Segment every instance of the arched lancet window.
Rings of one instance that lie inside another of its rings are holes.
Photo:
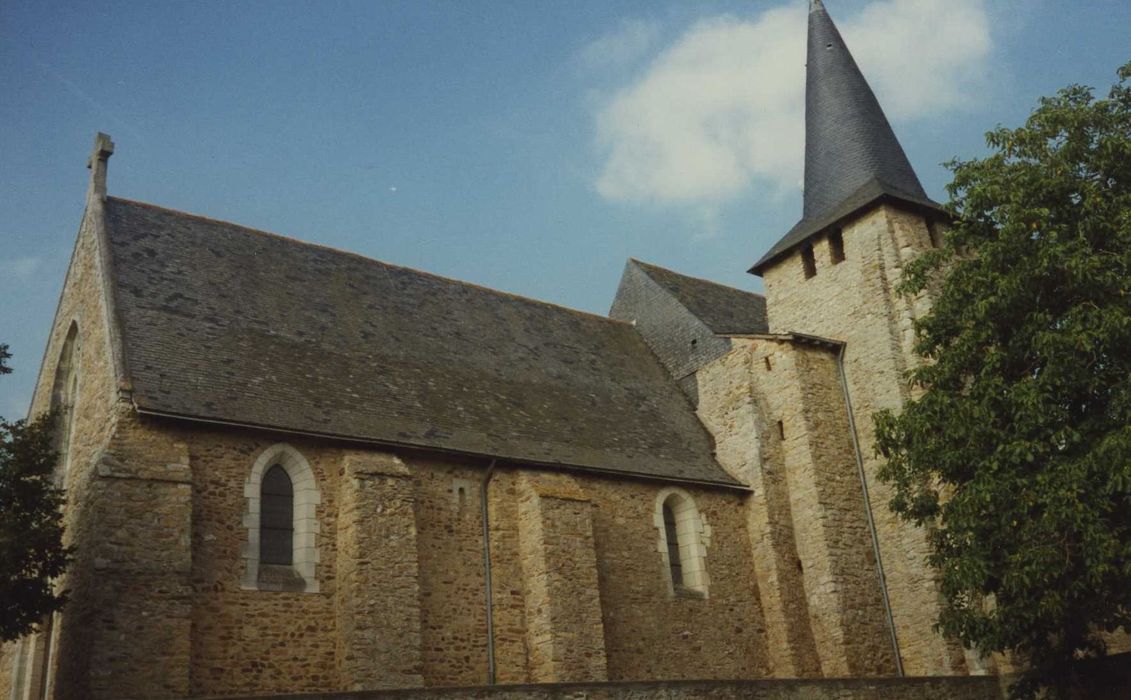
[[[56,483],[63,486],[69,467],[71,435],[74,419],[74,413],[78,390],[78,367],[80,340],[77,322],[72,322],[59,355],[51,391],[50,408],[57,413],[53,439],[54,447],[58,454],[56,473]]]
[[[260,564],[289,565],[293,564],[293,509],[294,503],[293,488],[290,477],[282,466],[276,464],[267,471],[263,478],[261,492],[260,547]]]
[[[674,512],[670,502],[665,501],[662,507],[665,536],[667,541],[668,564],[673,586],[683,586],[682,566],[678,540],[678,534]]]
[[[242,551],[245,567],[242,585],[245,589],[318,592],[319,584],[317,573],[319,523],[316,512],[320,497],[313,470],[301,453],[287,444],[276,444],[263,451],[255,461],[244,487],[247,506],[243,520],[248,534]]]
[[[657,497],[654,522],[659,535],[657,548],[662,558],[669,591],[672,595],[689,595],[695,597],[707,597],[709,581],[706,565],[706,554],[710,539],[710,529],[696,507],[690,495],[682,489],[664,489]]]
[[[72,454],[71,444],[75,410],[78,393],[80,349],[80,335],[77,321],[72,321],[59,351],[51,388],[49,407],[56,415],[52,443],[57,455],[54,477],[55,486],[65,486]],[[49,698],[52,691],[51,669],[57,654],[59,613],[45,615],[36,631],[20,640],[12,673],[12,698]]]

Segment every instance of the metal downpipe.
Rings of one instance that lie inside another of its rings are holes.
[[[485,582],[486,623],[487,631],[488,673],[487,684],[492,687],[496,682],[496,669],[493,614],[493,594],[490,546],[490,537],[488,495],[489,484],[493,476],[497,459],[492,459],[480,485],[481,518],[482,522],[483,548],[483,558]]]

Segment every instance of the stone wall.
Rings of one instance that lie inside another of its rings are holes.
[[[334,693],[288,696],[279,700],[452,700],[730,700],[738,698],[750,700],[999,700],[1002,696],[996,678],[951,677],[945,678],[789,680],[652,682],[498,686],[494,688],[446,688],[364,693]],[[242,700],[233,697],[210,700]]]
[[[705,324],[651,278],[631,260],[627,263],[609,314],[611,318],[631,322],[671,375],[678,380],[693,374],[698,368],[726,353],[731,345],[726,338],[717,335]],[[686,388],[693,387],[694,383],[680,382]],[[693,389],[689,394],[695,398]]]
[[[394,455],[359,453],[344,456],[338,513],[337,606],[337,630],[338,668],[340,687],[351,689],[422,686],[420,592],[415,515],[415,494],[409,469]]]
[[[875,478],[879,464],[874,449],[873,413],[884,408],[899,408],[910,396],[904,373],[914,364],[912,321],[928,309],[928,299],[907,300],[894,292],[905,264],[931,245],[928,227],[921,217],[884,204],[848,223],[843,230],[845,261],[833,264],[827,239],[814,241],[817,275],[806,280],[799,251],[787,256],[764,272],[770,328],[773,333],[807,333],[846,342],[845,365],[871,497],[871,505],[881,543],[881,551],[905,670],[912,675],[965,673],[968,669],[960,647],[941,638],[931,627],[941,607],[932,576],[925,565],[927,542],[923,532],[900,521],[887,507],[891,492]]]
[[[720,463],[755,488],[746,513],[762,604],[766,615],[775,676],[804,676],[895,675],[894,657],[875,564],[836,360],[837,349],[786,337],[735,338],[733,352],[699,372],[700,416],[715,436]]]
[[[607,679],[607,665],[591,514],[592,504],[575,480],[564,474],[526,473],[520,478],[519,515],[519,557],[523,579],[529,676],[537,682],[601,681]]]
[[[775,346],[771,343],[758,344],[757,351],[748,343],[739,343],[735,350],[697,373],[702,395],[698,409],[700,418],[714,435],[719,463],[739,480],[750,485],[753,492],[744,513],[751,548],[754,574],[766,623],[767,644],[772,674],[777,677],[819,676],[821,671],[809,618],[809,603],[804,589],[797,551],[794,518],[784,469],[773,466],[783,464],[783,446],[765,396],[754,390],[754,376],[768,359],[773,362]]]
[[[286,440],[310,464],[321,499],[315,511],[318,522],[318,593],[289,590],[249,590],[244,587],[245,563],[242,553],[249,537],[245,521],[247,509],[244,484],[257,456],[280,441],[278,436],[218,430],[197,431],[147,418],[138,428],[171,441],[182,441],[188,446],[193,484],[192,551],[192,605],[191,658],[188,669],[193,692],[276,692],[325,689],[339,686],[336,608],[338,544],[336,514],[345,453],[310,440]]]
[[[353,576],[344,533],[363,524],[351,519],[354,486],[341,477],[364,459],[391,464],[392,456],[378,452],[344,451],[332,444],[297,440],[290,443],[308,459],[322,484],[320,593],[308,594],[241,590],[239,582],[241,491],[234,488],[272,438],[240,431],[175,429],[176,439],[188,443],[195,481],[193,692],[274,692],[367,685],[473,685],[487,682],[486,620],[479,487],[487,463],[411,452],[399,455],[410,477],[377,474],[384,495],[369,498],[369,512],[394,531],[398,545],[377,561],[398,568],[363,594],[358,581],[347,595],[346,577]],[[514,682],[568,678],[736,677],[765,675],[763,627],[743,518],[741,493],[704,489],[690,491],[714,532],[708,559],[712,584],[710,599],[673,598],[667,590],[653,519],[654,501],[663,485],[575,474],[571,477],[500,468],[490,485],[494,615],[498,679]],[[331,656],[343,639],[363,637],[396,645],[376,656],[401,659],[394,677],[375,659],[342,667],[346,655]],[[402,594],[406,595],[403,611],[382,602],[381,625],[359,635],[354,622],[334,629],[346,609],[372,609],[373,599]],[[404,613],[412,607],[409,574],[414,564],[418,572],[418,617]],[[387,524],[411,502],[415,528]],[[410,662],[419,644],[418,678]],[[338,667],[341,677],[332,680],[325,669]],[[544,654],[538,640],[549,641]]]
[[[98,453],[87,491],[83,568],[60,638],[59,697],[123,698],[485,684],[487,677],[486,615],[479,485],[488,461],[406,451],[395,454],[312,439],[286,439],[308,464],[318,487],[316,588],[257,590],[246,581],[249,499],[244,484],[258,457],[279,444],[281,437],[264,432],[197,425],[127,413],[115,418],[116,433]],[[676,595],[669,586],[656,525],[657,496],[671,484],[524,470],[500,466],[489,488],[498,678],[504,681],[760,677],[768,673],[765,631],[745,520],[744,491],[688,488],[704,525],[709,592],[701,596]]]
[[[75,559],[57,585],[59,589],[78,591],[86,581],[103,574],[96,547],[107,535],[97,524],[98,500],[109,488],[97,471],[117,422],[127,409],[119,395],[118,374],[110,347],[107,312],[102,283],[103,276],[96,213],[88,206],[81,224],[38,377],[30,414],[35,417],[51,407],[52,391],[63,345],[73,323],[77,328],[77,351],[74,360],[78,388],[73,410],[67,464],[61,465],[58,477],[66,490],[67,501],[64,513],[64,543],[75,548]],[[38,697],[44,655],[48,655],[49,678],[61,672],[59,697],[74,696],[66,687],[75,679],[75,669],[89,667],[92,662],[91,630],[87,627],[88,618],[97,611],[98,602],[75,594],[66,608],[51,621],[49,641],[40,633],[0,647],[0,697]],[[74,651],[66,657],[68,663],[59,668],[59,644],[67,643]],[[22,368],[30,367],[35,358],[17,358]],[[24,662],[17,668],[16,656]],[[20,686],[14,696],[13,685]]]
[[[76,544],[82,554],[73,569],[72,598],[66,609],[60,642],[56,697],[69,698],[104,697],[178,697],[190,692],[188,668],[191,633],[191,552],[192,490],[188,454],[184,442],[166,440],[130,427],[133,419],[127,414],[99,460],[87,494],[83,516],[77,526],[84,539]]]
[[[656,497],[666,485],[578,477],[593,505],[593,528],[610,680],[765,677],[769,670],[765,628],[743,508],[748,494],[698,488],[685,488],[711,532],[706,557],[709,588],[704,598],[671,593],[659,550],[660,534],[655,522]]]

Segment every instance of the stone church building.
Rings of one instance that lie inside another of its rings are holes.
[[[439,686],[607,681],[977,675],[994,670],[931,629],[939,608],[924,533],[899,521],[887,510],[888,490],[877,479],[870,415],[906,401],[914,321],[930,304],[893,293],[905,263],[937,243],[947,215],[928,198],[869,87],[820,1],[809,18],[804,210],[799,222],[750,268],[766,283],[763,297],[629,259],[607,319],[216,220],[106,195],[110,138],[96,139],[86,207],[33,399],[32,413],[60,409],[58,480],[66,490],[65,526],[76,557],[58,586],[71,591],[68,606],[0,655],[0,698],[160,698]]]

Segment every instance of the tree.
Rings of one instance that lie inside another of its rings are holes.
[[[62,491],[54,486],[53,473],[57,457],[53,444],[55,414],[48,414],[30,422],[22,420],[10,422],[0,418],[0,641],[10,641],[30,632],[43,616],[61,609],[66,595],[54,593],[52,580],[62,574],[69,559],[69,552],[62,544]],[[7,345],[0,345],[0,374],[11,373],[6,361],[11,357]]]
[[[1071,86],[1042,101],[1022,128],[998,128],[986,135],[993,154],[985,158],[949,163],[955,177],[948,187],[953,224],[942,245],[908,266],[901,293],[931,292],[933,310],[916,324],[916,352],[925,360],[909,376],[918,396],[897,415],[889,410],[875,417],[878,451],[886,460],[879,477],[893,486],[892,510],[927,529],[930,542],[929,563],[936,571],[944,602],[937,628],[984,653],[1011,652],[1027,669],[1010,693],[1017,698],[1033,697],[1043,687],[1054,697],[1065,697],[1077,681],[1074,661],[1106,652],[1101,632],[1131,631],[1131,91],[1129,62],[1106,99],[1097,99],[1090,88]]]

